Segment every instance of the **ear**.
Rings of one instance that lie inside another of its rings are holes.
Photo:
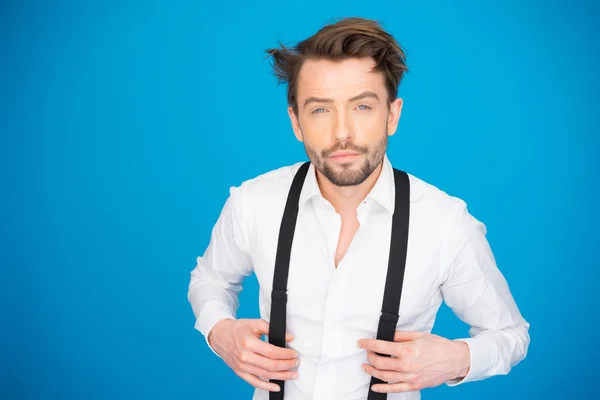
[[[388,135],[391,136],[396,132],[398,124],[402,109],[403,99],[398,98],[390,104],[390,109],[388,117],[387,125],[388,131]]]
[[[301,129],[299,121],[296,115],[293,110],[293,106],[288,106],[288,115],[289,115],[293,130],[296,137],[300,142],[303,142],[303,138]]]

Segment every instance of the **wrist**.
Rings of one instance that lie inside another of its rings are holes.
[[[215,345],[214,341],[215,339],[215,335],[219,335],[218,331],[220,330],[220,326],[223,325],[224,321],[226,321],[231,318],[225,318],[216,322],[209,332],[207,336],[207,341],[210,347],[214,349]]]
[[[207,341],[210,347],[214,349],[214,327],[209,333],[207,337]]]
[[[457,370],[456,374],[455,379],[461,379],[465,378],[468,374],[470,369],[470,349],[467,343],[461,340],[455,340],[457,347]]]

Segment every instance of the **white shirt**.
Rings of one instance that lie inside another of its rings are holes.
[[[366,400],[371,376],[361,369],[361,363],[368,363],[366,351],[356,346],[359,338],[376,338],[389,255],[391,224],[395,195],[392,165],[386,155],[381,174],[371,191],[357,211],[360,225],[345,256],[336,268],[333,260],[341,229],[341,217],[322,195],[311,163],[300,197],[298,216],[291,256],[288,282],[287,329],[296,338],[287,345],[299,353],[298,379],[285,381],[285,400]],[[485,225],[470,215],[464,202],[409,174],[411,188],[409,242],[397,330],[431,332],[438,309],[443,300],[462,321],[470,325],[469,337],[462,338],[470,347],[471,363],[469,373],[464,379],[446,382],[451,386],[506,373],[526,356],[529,343],[528,324],[520,314],[505,279],[497,267],[485,235]],[[229,197],[213,230],[209,245],[191,273],[188,297],[196,318],[195,326],[206,338],[214,325],[223,318],[235,318],[244,277],[254,272],[258,280],[260,317],[270,321],[271,291],[279,229],[287,196],[294,175],[302,162],[269,172],[231,188]],[[387,394],[388,400],[419,400],[420,392]],[[255,389],[253,400],[269,399],[267,390]]]

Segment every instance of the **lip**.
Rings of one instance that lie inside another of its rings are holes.
[[[341,159],[352,158],[359,155],[359,153],[346,151],[339,151],[334,153],[330,156],[330,157],[334,159]]]
[[[360,154],[359,153],[351,152],[336,152],[330,156],[330,158],[334,163],[339,164],[344,164],[353,163]]]

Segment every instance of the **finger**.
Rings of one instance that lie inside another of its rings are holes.
[[[359,342],[359,347],[368,350],[376,352],[380,354],[397,355],[398,351],[403,345],[400,343],[392,342],[388,341],[371,339],[360,339]]]
[[[263,356],[259,354],[249,351],[243,353],[240,357],[240,363],[244,365],[250,365],[258,367],[264,370],[271,371],[287,371],[292,369],[299,364],[299,358],[283,359],[271,359]]]
[[[417,331],[396,331],[394,337],[394,342],[401,342],[408,341],[416,339],[425,335],[425,333]]]
[[[387,384],[376,384],[372,386],[372,390],[376,392],[389,393],[412,392],[421,390],[422,388],[419,384],[402,382],[401,383]]]
[[[388,383],[393,383],[404,382],[409,383],[416,379],[416,374],[403,373],[396,371],[379,369],[371,365],[367,364],[363,364],[362,367],[364,371],[368,374],[381,380]]]
[[[257,338],[254,338],[257,340],[249,340],[247,344],[246,348],[251,351],[262,355],[268,358],[273,359],[289,359],[296,358],[298,354],[296,351],[290,348],[285,348],[273,345]]]
[[[252,326],[254,333],[258,335],[267,334],[269,333],[269,323],[263,319],[257,319],[252,321]]]
[[[287,332],[285,340],[286,342],[290,342],[294,340],[295,338],[292,334],[288,333]],[[260,339],[264,341],[264,340],[261,335]],[[259,337],[258,335],[257,333],[257,337]]]
[[[245,372],[237,371],[236,370],[236,374],[249,383],[254,387],[269,391],[279,392],[281,388],[277,384],[264,381],[256,376]]]
[[[287,369],[286,370],[278,371],[267,370],[252,364],[245,364],[240,367],[241,372],[246,372],[257,376],[264,379],[288,380],[292,380],[297,379],[298,375],[297,371],[291,371]]]
[[[379,369],[384,370],[402,371],[399,364],[399,360],[395,358],[381,356],[371,351],[367,351],[367,358],[370,364],[375,367]]]
[[[252,329],[253,327],[253,332],[258,336],[260,336],[264,334],[268,335],[269,331],[269,323],[266,321],[262,319],[255,319],[257,320],[253,320]],[[294,337],[290,332],[286,333],[285,342],[293,341]]]

